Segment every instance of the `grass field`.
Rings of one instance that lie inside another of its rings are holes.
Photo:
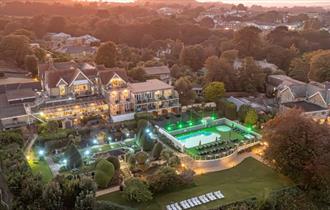
[[[41,174],[42,178],[42,180],[44,183],[48,183],[53,177],[53,175],[50,169],[46,160],[39,160],[37,156],[35,151],[33,150],[29,155],[29,161],[28,161],[33,174]]]
[[[262,198],[272,191],[278,190],[291,185],[291,181],[287,178],[277,173],[272,169],[258,161],[252,158],[248,158],[239,165],[233,168],[228,170],[201,175],[195,177],[195,182],[196,186],[156,196],[153,201],[145,204],[139,204],[127,201],[123,199],[120,192],[113,193],[97,198],[100,200],[109,200],[113,202],[143,210],[159,210],[164,209],[167,204],[180,201],[203,194],[214,191],[221,190],[225,197],[224,199],[219,200],[202,205],[193,209],[204,210],[217,207],[221,205],[255,196],[259,199]]]

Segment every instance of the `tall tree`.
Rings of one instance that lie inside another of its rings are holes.
[[[246,27],[242,29],[235,33],[234,41],[236,45],[236,49],[238,49],[241,57],[251,56],[256,58],[259,56],[261,52],[262,44],[260,36],[261,30],[255,27],[251,26],[250,27]]]
[[[3,37],[0,43],[0,54],[4,59],[13,60],[17,65],[22,66],[24,63],[25,56],[28,55],[32,54],[31,50],[29,46],[29,41],[27,37],[22,35],[8,35],[8,36]]]
[[[32,73],[32,76],[36,76],[38,72],[38,58],[34,55],[26,55],[24,61],[25,66],[26,70]]]
[[[180,102],[184,105],[191,104],[194,100],[196,96],[196,95],[192,89],[192,84],[189,78],[187,77],[180,77],[175,83],[175,87],[179,94],[180,98]]]
[[[193,46],[188,46],[183,48],[180,55],[180,60],[183,65],[186,65],[190,67],[194,71],[196,71],[202,68],[204,63],[205,58],[204,57],[204,51],[202,46],[200,45],[195,45]]]
[[[258,90],[263,90],[264,88],[264,84],[266,75],[265,74],[260,67],[256,64],[254,59],[251,57],[246,57],[243,62],[243,64],[241,68],[240,69],[240,76],[239,74],[240,79],[241,89],[248,92],[255,92]]]
[[[291,62],[289,70],[289,76],[295,79],[300,81],[307,82],[308,80],[309,65],[307,61],[303,58],[296,58],[291,61]]]
[[[98,64],[104,65],[109,68],[113,67],[116,65],[117,59],[117,52],[116,45],[112,42],[109,42],[102,44],[99,48],[96,55],[95,62]]]
[[[60,32],[64,32],[66,29],[67,21],[65,17],[61,16],[55,16],[51,18],[48,23],[48,31],[51,32],[59,33]]]
[[[207,101],[215,102],[225,95],[225,88],[224,83],[220,82],[212,82],[207,85],[204,90],[204,96]]]
[[[320,82],[330,81],[330,50],[326,50],[324,51],[319,51],[314,54],[315,55],[311,57],[310,62],[310,78],[313,80]]]
[[[265,152],[265,158],[269,161],[279,170],[283,173],[288,176],[304,189],[306,189],[314,199],[322,201],[329,204],[330,196],[330,158],[329,154],[330,142],[330,130],[329,125],[322,125],[317,123],[311,119],[305,117],[299,110],[291,110],[280,114],[266,124],[263,134],[263,138],[269,145]]]

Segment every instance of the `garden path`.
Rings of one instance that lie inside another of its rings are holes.
[[[95,196],[97,197],[108,194],[114,192],[119,191],[120,189],[120,187],[118,186],[114,186],[116,187],[113,187],[102,190],[97,191]]]

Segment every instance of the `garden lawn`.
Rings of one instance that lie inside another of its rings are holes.
[[[33,174],[35,175],[40,174],[42,178],[43,183],[48,183],[53,177],[53,175],[50,169],[46,160],[39,160],[37,156],[35,151],[34,150],[29,154],[29,158],[28,162]]]
[[[173,202],[177,202],[214,191],[220,190],[226,198],[214,201],[199,206],[192,209],[205,210],[217,207],[221,205],[245,199],[251,197],[256,197],[260,200],[269,193],[286,187],[292,185],[292,182],[287,178],[282,175],[277,173],[272,169],[260,162],[252,158],[248,158],[236,167],[227,170],[200,175],[195,177],[195,182],[196,186],[187,188],[173,192],[165,193],[157,196],[150,202],[143,204],[139,204],[132,202],[128,202],[121,197],[121,192],[117,192],[99,197],[98,200],[109,200],[119,204],[137,208],[143,210],[148,210],[165,209],[165,206]]]

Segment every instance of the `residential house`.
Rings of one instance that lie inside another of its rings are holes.
[[[287,76],[283,75],[270,75],[267,79],[267,92],[269,96],[274,96],[277,100],[281,111],[282,110],[287,110],[293,108],[297,108],[302,110],[306,116],[310,116],[317,121],[323,122],[326,120],[330,121],[329,112],[330,114],[330,82],[320,83],[314,82],[306,83],[299,81],[293,79]]]
[[[158,79],[168,84],[171,84],[171,73],[169,67],[164,65],[165,66],[143,67],[145,68],[143,68],[147,76],[150,78]]]

